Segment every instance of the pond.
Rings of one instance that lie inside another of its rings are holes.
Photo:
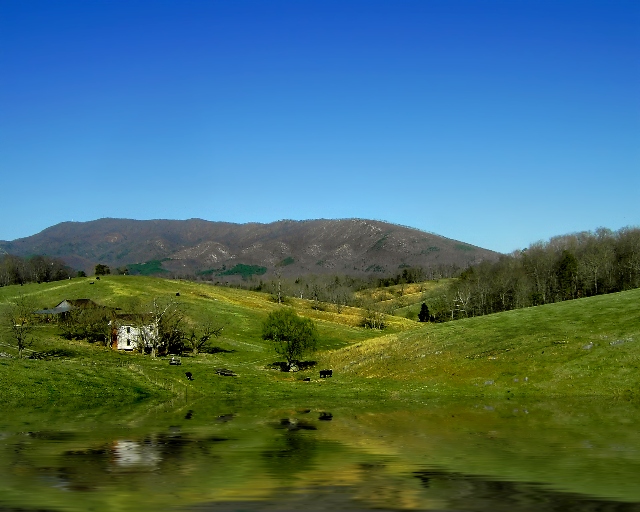
[[[367,510],[507,511],[574,510],[640,511],[640,428],[640,405],[631,402],[595,399],[530,402],[501,401],[485,402],[478,400],[454,402],[435,401],[418,404],[359,404],[355,407],[300,404],[272,407],[203,401],[138,406],[114,410],[72,411],[57,407],[3,411],[0,421],[0,511],[107,511],[182,510],[186,511]]]

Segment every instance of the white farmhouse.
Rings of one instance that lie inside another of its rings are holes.
[[[151,348],[151,340],[157,336],[156,330],[155,330],[153,325],[147,325],[142,327],[138,327],[129,325],[119,325],[117,329],[115,337],[116,337],[116,350],[135,350],[141,342]]]
[[[112,348],[118,350],[132,351],[137,349],[142,342],[147,348],[151,348],[153,342],[158,337],[158,330],[152,321],[142,326],[134,324],[131,320],[130,315],[120,315],[115,321],[112,333]]]

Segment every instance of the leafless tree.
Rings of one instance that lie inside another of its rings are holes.
[[[155,358],[160,349],[168,346],[177,341],[182,341],[184,334],[181,324],[184,318],[184,313],[179,303],[172,299],[164,299],[156,296],[147,306],[144,311],[138,315],[138,338],[143,350],[149,348],[151,353],[151,357]]]
[[[371,302],[367,302],[364,306],[363,316],[361,321],[361,325],[366,328],[376,329],[381,330],[385,328],[387,324],[386,317],[384,313],[380,311],[379,306]]]
[[[34,328],[34,316],[33,318],[34,304],[30,298],[20,295],[7,309],[5,315],[5,324],[9,327],[10,339],[17,349],[20,358],[22,358],[24,349],[28,348],[33,343],[33,339],[31,335]]]
[[[223,326],[215,326],[207,323],[199,334],[194,327],[191,329],[189,334],[185,338],[186,344],[192,349],[193,355],[197,355],[212,337],[219,337],[223,330]]]

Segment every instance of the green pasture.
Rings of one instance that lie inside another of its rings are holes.
[[[416,398],[434,395],[501,396],[506,399],[526,395],[554,396],[571,395],[594,395],[633,398],[640,396],[640,289],[626,292],[581,299],[440,324],[418,324],[414,329],[343,348],[327,355],[326,360],[338,374],[355,381],[376,381],[402,394]]]
[[[128,310],[144,308],[153,298],[176,301],[186,314],[186,323],[195,327],[208,323],[224,326],[222,335],[212,341],[217,353],[182,357],[182,366],[169,366],[167,358],[152,358],[138,354],[117,352],[97,344],[63,339],[55,322],[38,324],[33,334],[34,342],[30,349],[44,354],[46,358],[37,360],[0,357],[0,394],[5,404],[72,402],[97,404],[134,402],[144,399],[166,400],[172,396],[242,396],[267,398],[294,395],[300,391],[291,385],[302,379],[301,374],[283,373],[268,367],[278,359],[270,343],[261,339],[261,326],[268,313],[282,306],[275,303],[268,294],[195,283],[138,276],[104,276],[100,279],[78,278],[60,282],[0,288],[0,314],[18,295],[30,299],[37,308],[51,308],[65,299],[89,298],[99,304]],[[299,314],[311,317],[317,324],[320,335],[319,347],[320,353],[378,336],[383,333],[357,327],[361,313],[357,308],[344,308],[340,314],[328,308],[314,309],[311,301],[291,300],[288,306],[296,309]],[[7,327],[0,327],[0,352],[15,356],[18,352],[12,347]],[[403,319],[390,322],[390,332],[399,332],[412,323]],[[221,377],[214,372],[219,368],[230,368],[239,377]],[[185,371],[191,371],[196,378],[192,382],[185,378]]]
[[[287,306],[277,305],[269,294],[198,283],[139,276],[104,276],[100,279],[78,278],[60,282],[0,288],[0,312],[19,295],[32,299],[37,308],[50,308],[65,299],[87,298],[104,305],[126,310],[143,307],[154,298],[173,299],[184,309],[187,323],[195,327],[208,322],[225,327],[220,337],[211,341],[216,353],[182,357],[182,366],[169,366],[167,359],[113,351],[93,343],[63,340],[55,323],[38,323],[31,349],[45,354],[45,359],[21,359],[0,356],[0,397],[7,406],[58,404],[64,401],[69,407],[135,403],[143,400],[160,402],[183,397],[278,405],[284,403],[339,404],[375,403],[382,411],[392,403],[417,403],[437,397],[491,397],[507,400],[531,397],[599,395],[633,400],[639,396],[638,359],[640,352],[640,290],[577,300],[440,324],[421,324],[406,318],[406,310],[388,317],[388,326],[383,332],[359,327],[363,312],[360,308],[317,304],[303,299],[287,299]],[[318,362],[314,368],[294,373],[284,373],[269,367],[278,360],[271,343],[261,339],[261,324],[269,312],[279,307],[289,307],[317,322],[320,338],[319,351],[309,357]],[[407,288],[390,301],[409,296],[416,308],[427,293],[438,293],[439,283],[427,283],[420,289]],[[5,325],[0,328],[0,352],[16,356]],[[333,368],[332,379],[318,379],[318,369]],[[237,377],[226,377],[215,374],[220,367],[234,371]],[[184,377],[187,370],[195,376],[191,382]]]

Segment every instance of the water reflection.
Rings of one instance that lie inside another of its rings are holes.
[[[125,440],[118,440],[114,442],[112,450],[114,463],[117,467],[126,469],[139,466],[150,467],[156,467],[162,458],[157,446],[147,443]]]
[[[307,471],[314,466],[318,451],[317,440],[305,433],[304,435],[298,430],[293,429],[274,439],[270,446],[261,453],[264,463],[265,472],[269,475],[278,479],[288,479]]]
[[[640,433],[635,427],[640,417],[638,405],[627,403],[598,403],[591,401],[524,403],[503,402],[485,403],[432,404],[420,408],[377,412],[372,408],[346,409],[295,407],[285,410],[219,410],[196,403],[118,420],[71,422],[56,420],[33,422],[26,431],[21,423],[11,424],[8,416],[0,418],[0,509],[85,510],[284,510],[302,508],[309,510],[453,510],[488,511],[573,510],[640,511],[640,490],[636,484],[640,468]]]

